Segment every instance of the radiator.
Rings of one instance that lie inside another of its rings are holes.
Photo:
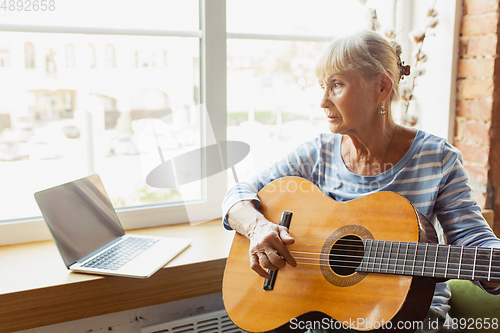
[[[155,325],[144,327],[141,329],[141,333],[221,333],[246,333],[237,327],[229,318],[225,310],[220,310],[204,314],[193,316]]]

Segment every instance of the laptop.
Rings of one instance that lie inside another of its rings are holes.
[[[118,218],[99,176],[95,174],[90,176],[70,182],[35,193],[35,199],[50,230],[64,262],[69,270],[77,272],[144,278],[149,277],[181,252],[188,247],[191,241],[187,239],[126,234]]]

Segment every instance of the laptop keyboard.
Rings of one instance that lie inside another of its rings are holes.
[[[125,238],[125,239],[99,255],[83,265],[81,267],[111,270],[117,270],[160,240],[154,239],[134,237]]]

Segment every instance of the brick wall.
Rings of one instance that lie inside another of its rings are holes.
[[[500,221],[500,96],[499,38],[499,0],[464,0],[460,35],[455,132],[454,145],[462,151],[464,158],[464,164],[470,175],[479,204],[484,208],[492,208],[495,212],[495,220]],[[495,223],[496,234],[500,236],[500,222]]]

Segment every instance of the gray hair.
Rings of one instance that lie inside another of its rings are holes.
[[[335,40],[328,46],[319,60],[316,67],[316,75],[320,82],[324,82],[332,73],[357,72],[364,78],[373,79],[382,74],[387,74],[393,84],[390,100],[395,101],[400,98],[399,91],[399,83],[401,76],[401,70],[398,64],[400,61],[401,49],[400,45],[395,42],[386,40],[385,38],[372,31],[362,31],[353,35]]]

